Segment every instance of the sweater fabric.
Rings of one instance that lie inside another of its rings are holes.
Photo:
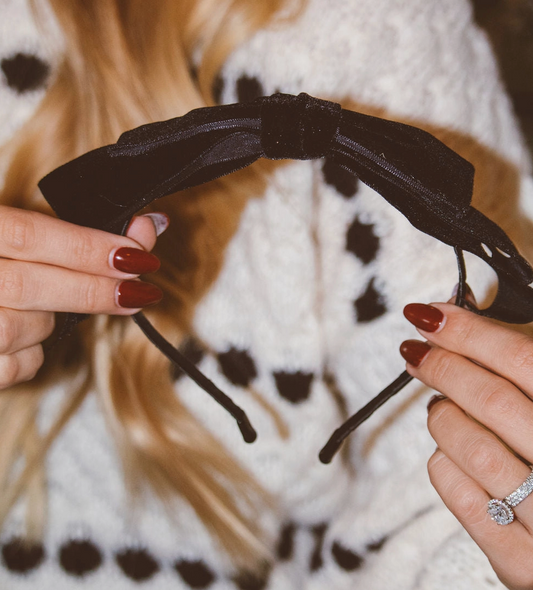
[[[329,466],[319,463],[318,451],[344,419],[341,405],[352,415],[405,368],[397,348],[404,339],[419,336],[400,313],[405,303],[447,300],[457,280],[454,250],[419,232],[374,191],[327,160],[291,163],[276,170],[263,197],[250,200],[228,248],[219,278],[197,307],[194,320],[197,366],[246,411],[259,434],[255,444],[245,445],[233,420],[186,376],[176,379],[176,392],[189,409],[280,503],[276,515],[263,523],[278,538],[276,562],[263,578],[240,578],[187,504],[178,502],[174,522],[154,499],[131,519],[118,455],[95,395],[89,395],[51,448],[47,461],[49,519],[42,545],[23,555],[13,542],[23,529],[23,504],[17,505],[0,533],[0,590],[114,589],[307,590],[329,589],[396,590],[492,590],[502,587],[485,556],[443,504],[428,480],[426,463],[436,447],[426,428],[428,389],[415,382],[386,404],[351,437],[346,462],[338,455]],[[425,0],[312,0],[295,22],[263,29],[231,55],[221,72],[220,103],[246,101],[278,91],[294,94],[303,92],[416,125],[447,130],[449,138],[467,138],[483,156],[475,178],[490,179],[495,161],[516,178],[525,210],[530,209],[529,161],[485,35],[475,24],[467,0],[432,2]],[[13,136],[39,105],[60,53],[46,44],[23,0],[0,0],[0,143]],[[469,261],[469,282],[480,300],[488,290],[493,275],[472,257]],[[50,423],[69,386],[60,383],[46,394],[40,417],[42,426]],[[251,387],[283,417],[290,434],[282,438],[271,416],[250,392]],[[502,190],[495,177],[489,190]]]

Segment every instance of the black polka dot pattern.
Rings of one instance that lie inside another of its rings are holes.
[[[311,556],[309,566],[312,572],[319,570],[323,564],[323,558],[322,554],[323,550],[324,539],[327,528],[327,523],[322,523],[314,526],[311,530],[312,534],[314,538],[314,547]]]
[[[242,75],[237,81],[236,86],[236,90],[238,102],[250,102],[260,97],[265,96],[265,92],[261,83],[256,77],[250,77],[246,75]]]
[[[248,386],[252,380],[257,377],[257,373],[256,366],[252,358],[246,350],[239,350],[233,347],[226,352],[218,354],[218,359],[222,372],[229,381],[236,385],[244,387]]]
[[[1,551],[3,565],[9,570],[15,573],[23,574],[37,568],[43,561],[45,557],[45,552],[43,546],[39,543],[25,543],[23,539],[17,537],[12,539],[3,545]]]
[[[115,556],[116,561],[120,568],[126,576],[138,582],[148,580],[159,571],[159,566],[155,559],[151,556],[149,552],[143,549],[126,549],[117,553]]]
[[[375,286],[375,280],[373,277],[368,284],[364,293],[354,302],[354,306],[356,313],[356,318],[359,323],[367,323],[378,318],[386,313],[387,309],[384,301],[384,297],[378,292]]]
[[[348,230],[346,238],[346,250],[352,253],[361,260],[364,264],[368,264],[375,259],[378,251],[380,242],[379,237],[374,234],[374,225],[362,223],[359,218],[355,218]]]
[[[386,536],[376,541],[372,542],[367,545],[367,547],[368,551],[372,552],[376,552],[380,551],[386,542],[387,541],[387,537]]]
[[[348,199],[354,196],[358,190],[359,178],[352,172],[347,170],[339,165],[331,158],[326,157],[323,164],[322,170],[325,182],[333,187],[344,197]]]
[[[18,93],[28,92],[43,87],[49,74],[50,67],[43,61],[35,55],[22,53],[18,53],[11,57],[2,59],[0,65],[6,80],[8,86]]]
[[[282,561],[287,561],[291,559],[293,555],[294,549],[294,536],[296,531],[296,527],[294,523],[291,522],[284,525],[281,531],[280,537],[277,546],[277,554],[278,558]]]
[[[269,566],[265,566],[262,572],[258,573],[254,573],[245,571],[238,574],[233,580],[236,586],[240,590],[264,590],[268,582],[270,575],[271,568]]]
[[[360,568],[363,564],[364,560],[360,555],[341,546],[338,542],[334,542],[331,549],[332,555],[336,563],[343,569],[347,571],[353,571]]]
[[[215,580],[215,575],[203,561],[199,560],[195,561],[182,560],[175,562],[174,567],[185,583],[187,583],[191,588],[200,589],[208,588]]]
[[[307,400],[310,394],[312,381],[313,381],[313,374],[299,371],[294,373],[282,372],[275,372],[274,375],[275,380],[278,391],[281,396],[292,403],[297,404]]]
[[[80,541],[73,540],[66,543],[60,548],[59,555],[59,561],[62,568],[71,575],[80,577],[95,571],[102,564],[102,555],[99,549],[91,542],[87,540]]]
[[[198,340],[192,336],[189,336],[184,339],[179,348],[179,351],[192,363],[196,365],[200,363],[204,356],[205,352]],[[184,371],[176,365],[172,363],[171,368],[171,376],[174,381],[185,375]]]

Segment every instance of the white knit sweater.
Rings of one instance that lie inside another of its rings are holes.
[[[365,590],[491,590],[502,587],[487,560],[442,503],[427,479],[426,463],[435,446],[425,427],[428,391],[415,382],[371,418],[351,439],[350,468],[337,457],[328,467],[318,462],[317,453],[343,419],[329,384],[333,379],[351,415],[405,368],[397,349],[403,339],[417,335],[400,313],[405,303],[447,300],[457,280],[453,250],[418,232],[377,193],[327,162],[295,162],[277,171],[263,198],[251,200],[227,252],[224,267],[214,286],[197,308],[194,325],[197,336],[211,352],[205,352],[198,366],[245,410],[260,435],[253,445],[244,444],[232,419],[187,378],[178,379],[176,390],[190,409],[281,503],[278,518],[265,524],[280,537],[278,560],[265,580],[235,582],[235,574],[188,506],[182,505],[173,524],[154,501],[133,520],[129,518],[119,460],[94,395],[89,396],[53,446],[48,460],[49,518],[42,555],[15,557],[10,542],[22,529],[22,511],[15,509],[1,533],[0,589],[166,589]],[[223,70],[222,103],[229,103],[279,91],[339,100],[350,99],[363,108],[380,108],[386,117],[425,123],[473,137],[482,150],[497,154],[519,173],[523,197],[531,188],[526,154],[485,35],[474,25],[468,0],[432,2],[425,0],[310,0],[309,7],[294,25],[263,30],[231,56]],[[55,59],[36,30],[24,0],[0,0],[0,142],[8,139],[31,114],[43,96],[47,63],[53,72]],[[291,434],[283,441],[272,419],[243,385],[249,384],[285,418]],[[482,296],[491,280],[488,271],[474,261],[468,278],[476,293]],[[48,393],[41,420],[49,422],[65,391],[60,385]]]

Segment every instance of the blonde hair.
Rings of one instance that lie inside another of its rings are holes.
[[[93,387],[99,395],[122,458],[127,484],[133,498],[140,496],[139,481],[149,485],[169,508],[177,494],[186,500],[236,563],[257,564],[271,553],[259,526],[258,510],[273,506],[271,500],[254,479],[184,407],[174,391],[167,360],[149,343],[130,319],[100,316],[84,322],[64,346],[56,346],[35,381],[12,388],[0,395],[0,524],[20,494],[27,494],[27,539],[40,538],[45,524],[45,480],[43,468],[44,454]],[[36,190],[36,183],[46,172],[88,150],[115,141],[121,132],[144,123],[179,116],[194,108],[214,104],[212,87],[228,54],[256,30],[272,21],[289,0],[160,0],[150,3],[143,0],[49,0],[64,35],[66,51],[39,109],[9,147],[12,156],[0,202],[6,205],[49,211]],[[149,312],[150,319],[169,341],[177,343],[190,333],[193,309],[219,273],[225,247],[237,228],[241,212],[251,196],[261,195],[271,163],[259,163],[230,177],[158,202],[154,208],[170,215],[172,229],[160,239],[155,251],[163,266],[152,280],[164,289],[165,301]],[[44,435],[39,433],[35,421],[45,386],[68,377],[75,386],[55,424]],[[13,467],[21,456],[25,461],[21,476],[13,477]],[[291,15],[296,14],[303,4],[298,0]],[[194,64],[194,56],[201,55],[200,64]]]

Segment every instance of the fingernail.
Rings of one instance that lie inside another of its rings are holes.
[[[156,272],[160,266],[160,260],[154,255],[138,248],[123,247],[116,250],[113,256],[112,263],[114,268],[122,272],[134,274],[142,274]]]
[[[419,366],[431,349],[431,346],[426,342],[415,340],[405,340],[400,347],[400,352],[403,358],[411,365],[415,368]]]
[[[428,332],[435,332],[443,325],[444,315],[440,310],[432,306],[424,304],[415,303],[406,305],[403,311],[404,315],[408,321],[421,330]]]
[[[149,213],[144,215],[145,217],[149,217],[152,221],[156,230],[156,234],[158,237],[168,228],[170,221],[169,217],[165,213],[157,212],[155,213]]]
[[[156,286],[150,283],[138,281],[122,281],[117,288],[117,302],[120,307],[127,308],[140,308],[155,304],[161,300],[163,296],[162,291]]]
[[[429,412],[432,407],[438,402],[447,399],[444,395],[436,394],[431,397],[428,402],[427,407],[427,411]],[[439,448],[437,447],[436,451]]]

